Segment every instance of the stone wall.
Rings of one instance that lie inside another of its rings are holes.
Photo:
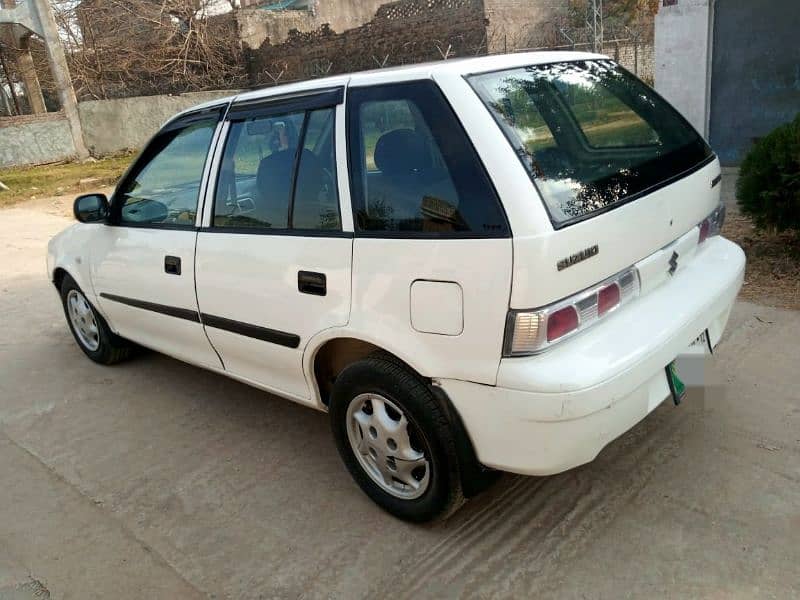
[[[236,90],[217,92],[200,92],[175,95],[136,97],[121,99],[81,102],[78,106],[86,144],[93,156],[102,156],[126,150],[140,149],[170,117],[181,111],[201,103],[236,94]],[[0,168],[55,162],[72,158],[75,153],[70,130],[64,115],[60,112],[5,118],[0,118]]]
[[[63,113],[47,113],[38,115],[27,115],[0,119],[0,168],[6,167],[48,163],[68,159],[74,156],[75,151],[68,123]]]
[[[78,106],[86,144],[92,154],[98,156],[110,154],[124,150],[141,148],[154,133],[171,117],[181,111],[201,103],[223,97],[234,95],[236,91],[223,91],[219,92],[198,92],[174,95],[147,96],[118,99],[80,102]]]
[[[248,58],[251,83],[260,85],[355,71],[441,59],[445,56],[468,56],[485,53],[485,21],[483,0],[402,0],[382,5],[372,20],[359,27],[340,33],[325,25],[312,32],[292,31],[284,43],[275,45],[265,44],[258,49],[249,51]]]

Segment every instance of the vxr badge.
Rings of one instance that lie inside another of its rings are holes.
[[[670,268],[668,272],[670,276],[673,276],[678,266],[678,262],[679,254],[674,251],[669,261]]]

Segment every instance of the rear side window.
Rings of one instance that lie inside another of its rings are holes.
[[[221,165],[215,200],[213,227],[225,228],[283,230],[340,230],[339,207],[335,173],[334,136],[334,108],[326,108],[312,111],[301,111],[275,116],[256,117],[232,122]]]
[[[457,236],[500,237],[509,235],[506,220],[492,185],[469,140],[457,119],[435,84],[427,81],[352,89],[348,93],[348,129],[354,217],[357,231],[375,235],[426,237]]]
[[[670,106],[651,89],[611,61],[595,60],[532,66],[472,76],[469,81],[503,130],[534,181],[547,207],[555,228],[588,218],[631,200],[705,163],[713,157],[711,150],[693,128]]]

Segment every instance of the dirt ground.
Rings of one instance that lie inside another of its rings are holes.
[[[337,457],[326,416],[152,352],[111,369],[93,364],[77,349],[66,327],[58,299],[45,274],[44,247],[50,236],[69,224],[64,206],[41,201],[0,211],[0,247],[4,256],[0,279],[0,598],[359,598],[363,597],[710,598],[791,598],[800,593],[800,313],[739,302],[714,362],[709,390],[693,390],[679,408],[667,402],[588,465],[557,476],[537,479],[508,475],[442,525],[412,526],[384,514],[357,489]]]

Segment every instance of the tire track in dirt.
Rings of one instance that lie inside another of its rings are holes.
[[[534,589],[537,596],[554,589],[565,575],[559,572],[560,564],[578,553],[591,538],[591,534],[608,524],[623,506],[637,496],[662,464],[669,460],[700,410],[697,406],[677,413],[661,408],[610,447],[595,462],[562,474],[546,478],[504,477],[495,488],[468,504],[447,523],[439,526],[445,536],[436,544],[402,566],[395,575],[378,586],[370,596],[380,597],[390,593],[399,597],[485,597],[485,590],[492,590],[491,597],[530,595]]]

